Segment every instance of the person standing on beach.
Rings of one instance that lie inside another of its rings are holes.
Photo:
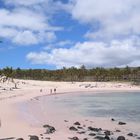
[[[50,94],[52,94],[52,89],[50,89]]]
[[[56,88],[54,88],[54,93],[56,93]]]

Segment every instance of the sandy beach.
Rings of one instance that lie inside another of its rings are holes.
[[[40,98],[47,96],[51,96],[55,97],[57,95],[60,99],[62,94],[73,94],[73,97],[77,93],[85,93],[89,92],[93,93],[101,92],[105,92],[109,91],[116,94],[116,92],[125,91],[126,93],[132,91],[137,91],[139,94],[140,87],[131,85],[131,83],[109,82],[107,83],[103,82],[97,83],[99,82],[54,82],[44,81],[22,80],[15,80],[19,83],[17,85],[18,89],[14,89],[14,83],[0,83],[0,139],[9,138],[13,139],[22,138],[28,140],[30,135],[35,135],[42,139],[60,140],[64,140],[75,137],[75,136],[82,140],[83,138],[94,139],[88,133],[84,134],[77,133],[77,131],[70,131],[69,127],[74,126],[74,122],[80,122],[81,129],[86,131],[88,128],[88,126],[96,127],[97,128],[102,128],[105,132],[105,130],[109,130],[114,133],[113,137],[116,137],[120,135],[124,135],[128,140],[132,140],[137,138],[140,136],[139,132],[140,128],[140,123],[129,123],[126,125],[118,125],[118,121],[111,121],[111,118],[102,118],[92,117],[88,118],[76,115],[71,112],[71,110],[66,110],[54,108],[55,107],[49,105],[45,107],[45,111],[41,110],[36,106],[37,102],[41,102]],[[55,127],[56,132],[52,134],[45,134],[46,130],[43,125],[47,124]],[[26,106],[29,102],[29,111],[32,115],[28,114],[25,111]],[[132,132],[138,135],[131,137],[126,135],[131,132]],[[121,130],[121,132],[116,132],[117,130]],[[56,92],[53,90],[56,89]]]

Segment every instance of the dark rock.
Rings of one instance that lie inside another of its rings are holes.
[[[93,131],[95,129],[93,127],[89,126],[88,129],[89,130]]]
[[[101,136],[96,136],[95,139],[101,140],[105,140],[105,138]]]
[[[87,132],[84,131],[80,131],[82,132],[76,132],[79,134],[85,134]]]
[[[110,140],[110,138],[107,134],[104,138],[106,139],[104,140]]]
[[[47,125],[43,125],[44,128],[46,128],[46,134],[50,134],[55,132],[56,130],[53,126]]]
[[[97,134],[93,133],[89,133],[89,136],[95,136]]]
[[[74,131],[78,131],[78,129],[73,126],[72,125],[69,129],[69,130]]]
[[[83,129],[83,127],[78,126],[77,128],[79,129]]]
[[[105,134],[105,135],[109,136],[107,135],[111,135],[111,131],[108,130],[104,132]]]
[[[120,136],[116,139],[119,140],[125,140],[125,137],[124,136]]]
[[[137,139],[140,139],[140,137],[137,137]]]
[[[94,128],[90,126],[89,125],[88,130],[98,132],[102,130],[101,128]]]
[[[19,139],[15,139],[18,140],[25,140],[22,138],[17,138]]]
[[[88,138],[84,138],[83,140],[88,140]]]
[[[121,132],[121,130],[116,130],[116,132]]]
[[[70,138],[68,139],[75,140],[79,140],[79,138],[77,137],[72,137],[74,138]]]
[[[122,125],[126,125],[126,123],[124,122],[120,122],[117,124]]]
[[[34,135],[30,135],[29,138],[30,136],[30,140],[39,140],[39,137]]]
[[[129,133],[126,135],[130,136],[134,136],[134,134],[133,133]]]
[[[75,122],[74,125],[82,125],[78,122]]]
[[[68,122],[68,120],[64,120],[64,122]]]
[[[114,117],[113,119],[112,117],[111,121],[115,121]]]
[[[46,128],[50,126],[51,125],[49,125],[46,124],[42,126],[45,128]]]

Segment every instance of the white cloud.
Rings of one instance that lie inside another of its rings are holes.
[[[28,29],[36,31],[43,30],[47,29],[49,25],[47,25],[47,19],[45,18],[46,17],[37,13],[34,13],[33,11],[25,9],[16,9],[12,11],[11,11],[4,9],[0,9],[0,19],[3,19],[1,20],[0,21],[0,26],[15,27],[15,28]]]
[[[63,48],[53,49],[50,53],[43,51],[39,53],[35,52],[32,52],[27,55],[27,59],[33,63],[36,64],[52,64],[59,68],[64,66],[68,67],[75,66],[79,67],[83,64],[88,67],[95,67],[99,66],[106,67],[122,66],[129,65],[140,65],[140,47],[138,47],[139,43],[138,39],[133,37],[126,40],[118,41],[119,40],[114,40],[109,43],[109,44],[101,42],[90,42],[78,43],[73,47],[69,48],[71,49]]]
[[[15,0],[5,0],[4,2],[8,5],[13,5],[15,6],[10,9],[6,8],[1,8],[0,11],[0,37],[3,37],[8,39],[12,41],[11,42],[21,45],[30,45],[48,42],[52,42],[56,40],[57,38],[55,32],[58,31],[62,30],[62,28],[61,27],[53,26],[52,27],[48,20],[52,20],[51,19],[50,15],[45,13],[44,10],[44,9],[45,5],[47,9],[47,1],[43,0],[21,0],[23,1]],[[29,7],[34,5],[39,6],[38,4],[42,4],[44,7],[36,8],[36,9]],[[45,10],[49,12],[49,10],[52,8]],[[48,0],[49,3],[50,0]]]
[[[0,37],[7,38],[9,39],[12,38],[12,37],[17,35],[18,31],[16,29],[8,27],[1,27],[0,25]]]
[[[27,7],[31,9],[38,10],[38,12],[40,12],[51,13],[51,14],[61,10],[69,11],[72,7],[72,5],[70,4],[64,3],[60,0],[54,1],[56,0],[3,0],[7,6],[8,5],[18,7]]]
[[[32,5],[44,3],[45,1],[49,1],[47,0],[3,0],[7,3],[5,4],[18,5],[31,6]]]
[[[45,41],[50,43],[56,40],[57,37],[56,36],[54,32],[46,32],[38,34],[40,35],[40,39],[43,40],[41,39],[45,40]]]
[[[73,1],[72,6],[73,4],[73,9],[70,11],[73,17],[81,22],[85,23],[89,23],[93,28],[95,25],[96,24],[98,24],[99,28],[98,28],[97,32],[94,30],[90,32],[85,36],[88,37],[92,38],[105,37],[103,38],[107,37],[112,38],[117,36],[121,36],[135,35],[140,33],[140,17],[139,19],[140,11],[140,1],[138,0],[92,0],[71,0]]]
[[[12,40],[14,44],[15,43],[21,45],[32,45],[45,42],[50,43],[55,41],[56,40],[56,36],[54,32],[45,32],[35,33],[28,30],[26,30],[22,32],[17,32],[19,33],[15,35],[17,36],[14,36]]]
[[[13,42],[18,44],[25,45],[37,44],[38,43],[38,39],[37,38],[32,32],[27,30],[27,31],[20,32],[13,38]]]

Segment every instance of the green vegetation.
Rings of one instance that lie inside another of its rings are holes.
[[[123,68],[112,68],[108,69],[102,68],[98,68],[86,69],[85,66],[81,66],[81,68],[74,68],[76,67],[66,68],[64,67],[63,69],[55,70],[37,69],[19,69],[21,68],[14,69],[7,67],[3,69],[0,70],[0,75],[5,75],[6,77],[10,77],[11,79],[15,78],[20,79],[39,80],[56,81],[96,81],[100,82],[115,81],[128,81],[132,82],[136,84],[140,83],[140,67],[134,68],[127,67]]]
[[[17,84],[14,80],[15,76],[15,72],[17,72],[11,68],[13,67],[7,67],[1,70],[0,71],[0,82],[4,82],[3,83],[7,81],[10,82],[10,81],[15,84],[15,88],[14,86],[15,90],[17,88]]]

